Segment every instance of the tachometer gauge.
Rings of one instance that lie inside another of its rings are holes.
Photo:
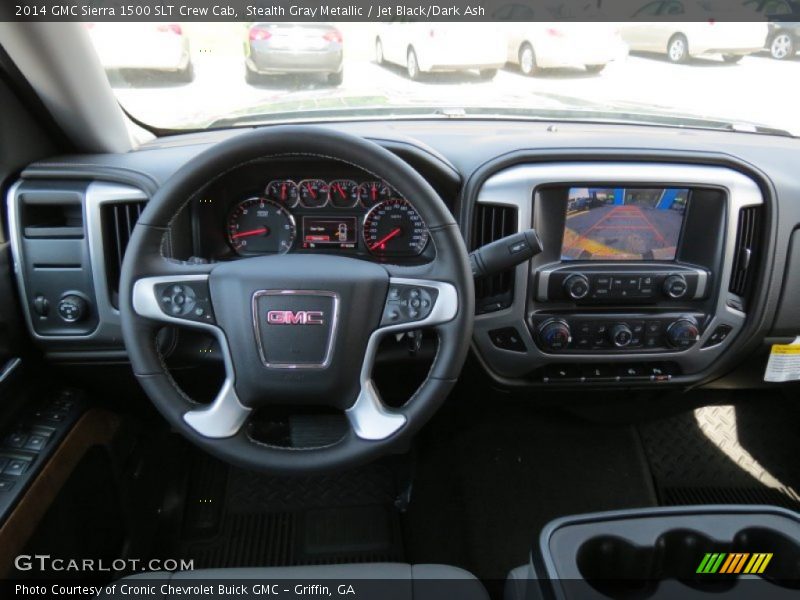
[[[361,184],[358,189],[359,201],[364,208],[369,208],[380,202],[388,199],[393,195],[388,185],[380,181],[369,181]]]
[[[294,241],[296,233],[296,227],[294,217],[282,206],[276,202],[264,198],[254,197],[238,203],[231,211],[228,218],[228,238],[231,246],[239,255],[269,254],[284,253],[290,250]]]
[[[368,212],[364,219],[363,232],[364,240],[367,248],[372,255],[390,257],[416,256],[422,253],[428,241],[429,233],[427,228],[415,208],[407,200],[396,198],[387,200],[376,205]]]
[[[355,181],[344,179],[331,181],[328,186],[330,203],[337,208],[351,208],[355,206],[359,199],[359,188]]]
[[[327,183],[320,179],[307,179],[298,183],[300,201],[303,206],[309,208],[318,208],[323,207],[328,203],[329,195],[329,187]]]
[[[274,180],[269,183],[265,189],[267,198],[276,202],[286,207],[291,208],[297,204],[299,196],[297,184],[291,180]]]

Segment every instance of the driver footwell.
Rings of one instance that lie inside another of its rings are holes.
[[[186,483],[182,514],[175,521],[177,545],[173,551],[182,557],[194,560],[194,568],[272,566],[401,561],[405,560],[400,527],[400,515],[395,499],[399,496],[393,470],[379,463],[341,474],[303,477],[273,477],[230,467],[202,453],[196,453]]]

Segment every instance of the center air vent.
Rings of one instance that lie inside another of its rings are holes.
[[[145,207],[146,201],[105,203],[101,207],[101,220],[103,231],[103,238],[105,262],[105,271],[109,295],[112,305],[118,309],[118,298],[119,282],[123,258],[134,228]]]
[[[487,204],[476,204],[471,241],[471,251],[499,239],[517,232],[517,208],[507,206]],[[513,269],[499,274],[475,280],[476,310],[478,314],[496,311],[510,306],[513,298]]]
[[[729,291],[746,299],[750,293],[755,273],[760,241],[760,226],[761,209],[757,207],[747,207],[740,210],[737,232],[734,259],[729,287]]]

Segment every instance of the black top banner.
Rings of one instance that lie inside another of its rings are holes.
[[[727,21],[800,20],[800,0],[491,0],[469,1],[458,0],[439,2],[400,0],[227,0],[217,1],[195,0],[176,2],[152,0],[84,0],[73,2],[66,0],[2,0],[0,20],[13,21],[240,21],[310,22],[319,21],[431,22],[586,21],[692,21]]]

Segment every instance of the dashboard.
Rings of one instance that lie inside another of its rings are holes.
[[[355,168],[330,161],[293,158],[247,165],[227,174],[200,192],[189,206],[195,242],[191,253],[204,259],[218,261],[267,254],[303,253],[334,253],[380,262],[403,264],[417,264],[429,261],[434,257],[428,229],[411,201],[402,197],[385,182]]]
[[[797,139],[739,133],[683,130],[642,126],[463,121],[342,122],[337,128],[374,140],[407,161],[433,186],[457,218],[468,250],[533,227],[542,240],[542,253],[506,272],[477,281],[473,353],[487,375],[504,386],[531,388],[541,387],[721,385],[744,378],[761,386],[770,344],[791,342],[800,332],[800,202],[800,180],[795,176],[800,147]],[[52,360],[86,361],[124,359],[116,300],[119,266],[128,237],[148,198],[179,168],[216,141],[237,134],[234,130],[162,138],[130,154],[64,157],[31,165],[7,194],[9,228],[26,322],[34,340]],[[405,265],[426,264],[436,256],[428,230],[415,210],[413,198],[400,198],[387,184],[356,166],[314,157],[287,156],[249,163],[209,183],[190,198],[170,228],[165,252],[178,260],[231,261],[254,255],[288,253],[333,253],[371,261]]]

